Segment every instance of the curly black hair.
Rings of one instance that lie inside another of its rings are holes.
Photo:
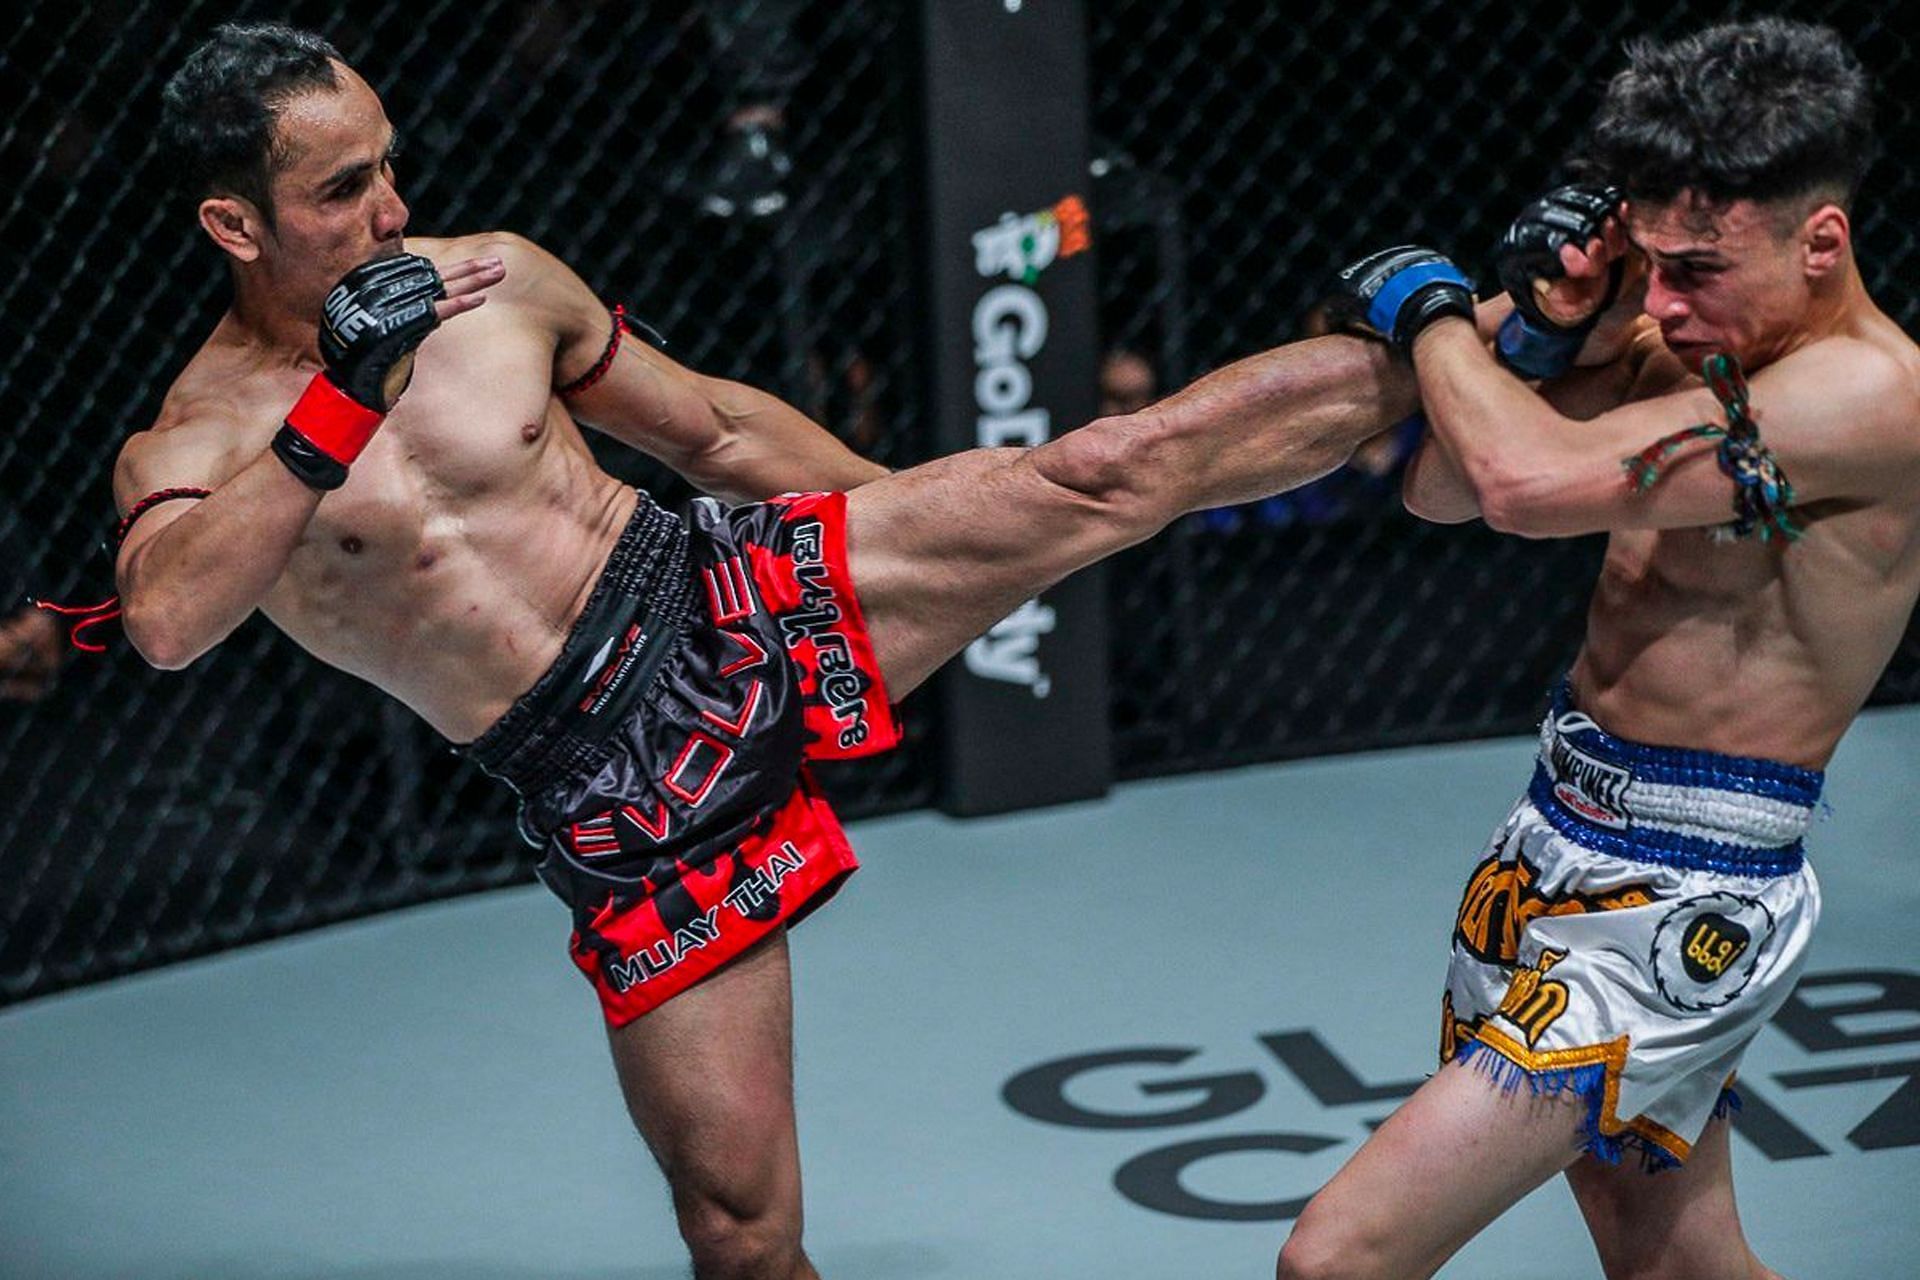
[[[1858,59],[1832,29],[1776,18],[1717,25],[1663,44],[1645,40],[1628,45],[1629,66],[1613,78],[1581,149],[1582,169],[1643,199],[1667,202],[1686,190],[1717,204],[1746,199],[1762,202],[1817,196],[1850,206],[1874,148],[1872,87]]]

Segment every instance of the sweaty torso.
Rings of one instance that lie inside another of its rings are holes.
[[[408,705],[455,742],[476,737],[550,666],[635,504],[634,492],[600,470],[552,389],[555,336],[508,298],[497,298],[438,329],[420,348],[411,386],[354,465],[344,486],[325,497],[262,608],[275,624],[317,658],[369,681]],[[238,340],[225,320],[175,385],[174,400],[217,399],[231,473],[260,455],[317,366]],[[410,240],[409,248],[445,265],[476,252],[472,242]]]
[[[1907,627],[1920,587],[1920,495],[1903,494],[1872,502],[1832,501],[1794,509],[1806,536],[1796,541],[1717,541],[1702,529],[1613,532],[1573,676],[1578,705],[1612,733],[1635,740],[1822,767],[1878,680]],[[1648,361],[1633,391],[1636,399],[1673,391],[1690,375],[1663,350]],[[1878,314],[1862,322],[1859,335],[1896,354],[1920,375],[1920,357],[1898,329]]]

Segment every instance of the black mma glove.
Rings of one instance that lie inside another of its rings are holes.
[[[409,384],[414,350],[439,323],[432,303],[447,296],[438,271],[430,260],[416,254],[371,260],[349,271],[327,295],[319,337],[320,353],[335,384],[361,404],[384,414]]]
[[[1501,361],[1526,378],[1551,378],[1569,368],[1588,335],[1619,294],[1625,269],[1624,257],[1612,263],[1607,291],[1599,305],[1583,318],[1570,322],[1550,317],[1541,309],[1534,282],[1562,278],[1566,270],[1559,257],[1561,248],[1571,243],[1582,250],[1601,235],[1606,220],[1617,212],[1624,197],[1618,188],[1589,184],[1560,186],[1527,206],[1507,229],[1495,251],[1496,269],[1501,283],[1513,299],[1515,310],[1502,325],[1495,346]]]
[[[1340,329],[1386,340],[1408,353],[1417,334],[1433,321],[1444,316],[1474,318],[1473,284],[1454,263],[1437,251],[1417,246],[1400,246],[1371,254],[1345,267],[1337,277],[1335,291],[1326,304],[1329,320]]]
[[[320,491],[336,489],[346,481],[348,465],[358,456],[410,381],[415,349],[439,323],[432,304],[446,295],[439,273],[430,260],[416,254],[367,261],[348,272],[326,297],[318,344],[326,368],[314,377],[271,444],[274,453],[301,481]]]

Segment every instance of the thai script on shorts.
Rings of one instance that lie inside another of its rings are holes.
[[[804,641],[811,641],[815,649],[816,691],[841,727],[837,739],[843,750],[859,746],[869,738],[867,691],[871,682],[854,657],[849,639],[838,626],[844,617],[831,581],[831,568],[825,561],[822,523],[814,518],[793,525],[792,558],[794,581],[800,592],[800,609],[779,616],[785,645],[791,650]]]

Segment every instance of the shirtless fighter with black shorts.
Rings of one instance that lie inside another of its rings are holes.
[[[172,386],[156,423],[127,440],[114,477],[122,523],[117,565],[128,637],[151,664],[183,668],[259,609],[311,654],[394,695],[521,795],[523,833],[542,849],[541,876],[573,909],[572,957],[599,993],[629,1110],[669,1178],[682,1231],[701,1276],[808,1276],[791,1094],[786,928],[834,892],[856,861],[804,764],[883,751],[898,737],[891,706],[975,635],[1047,584],[1156,531],[1184,511],[1248,501],[1321,476],[1415,406],[1413,378],[1379,346],[1341,335],[1233,364],[1143,412],[1100,420],[1034,449],[976,450],[889,475],[771,396],[688,371],[621,326],[567,265],[511,234],[405,240],[391,129],[376,93],[319,38],[280,27],[222,27],[169,82],[163,128],[235,285],[230,309]],[[575,419],[660,458],[708,493],[684,522],[596,468]]]

